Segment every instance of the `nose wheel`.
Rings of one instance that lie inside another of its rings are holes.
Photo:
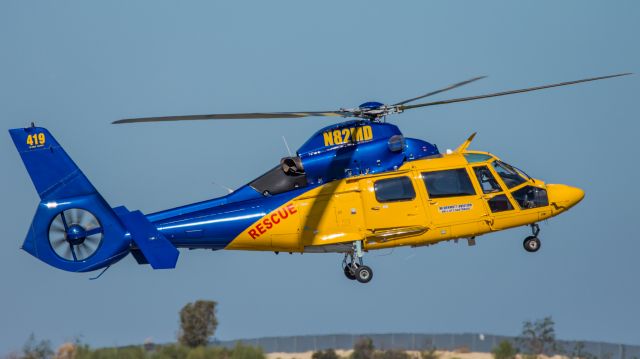
[[[366,283],[370,282],[373,277],[373,273],[372,269],[364,264],[362,259],[363,255],[361,247],[361,242],[355,242],[352,250],[346,253],[342,263],[344,274],[348,279],[352,280],[356,280],[361,283]]]
[[[532,234],[534,235],[526,237],[523,243],[524,248],[526,251],[531,253],[536,252],[540,249],[541,245],[541,241],[538,237],[538,235],[540,231],[538,224],[531,224]]]

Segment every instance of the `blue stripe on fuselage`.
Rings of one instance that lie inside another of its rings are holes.
[[[148,220],[155,224],[159,231],[177,247],[223,249],[243,231],[254,223],[260,218],[294,198],[317,186],[310,186],[275,195],[265,197],[251,189],[257,194],[259,198],[228,202],[231,195],[185,206],[175,208],[147,215]]]

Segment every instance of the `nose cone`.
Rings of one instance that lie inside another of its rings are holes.
[[[562,211],[567,210],[572,207],[578,203],[583,199],[585,194],[582,189],[561,184],[548,184],[547,187],[548,194],[550,203]]]

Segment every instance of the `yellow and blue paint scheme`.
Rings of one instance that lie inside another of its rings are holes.
[[[395,125],[364,120],[355,120],[329,126],[317,132],[296,152],[297,156],[283,159],[280,165],[227,196],[146,215],[121,207],[111,208],[48,131],[40,127],[9,130],[40,197],[41,201],[22,248],[48,264],[67,271],[83,272],[108,267],[131,252],[140,264],[150,263],[154,268],[174,268],[178,257],[177,248],[194,248],[288,252],[349,252],[353,243],[361,243],[364,251],[401,246],[421,246],[458,238],[471,238],[495,231],[535,223],[566,211],[584,198],[584,191],[565,185],[547,184],[505,163],[491,153],[467,150],[472,137],[454,151],[441,154],[435,145],[422,140],[405,138]],[[52,249],[51,234],[54,219],[63,211],[78,208],[92,213],[100,223],[90,234],[101,233],[101,241],[91,254],[80,260],[64,259]]]
[[[538,222],[564,212],[580,201],[584,195],[583,190],[563,185],[547,184],[537,179],[529,179],[510,189],[485,195],[478,181],[474,181],[473,168],[483,166],[491,170],[502,189],[508,188],[491,166],[498,158],[486,152],[466,151],[406,163],[396,171],[351,177],[325,184],[296,195],[277,208],[259,217],[229,243],[224,249],[304,252],[335,251],[341,251],[339,246],[331,246],[360,240],[364,241],[364,248],[370,250],[400,246],[418,246],[431,244],[446,240],[474,237],[491,232]],[[463,169],[472,180],[475,194],[434,199],[430,197],[422,177],[424,172]],[[399,177],[407,177],[415,190],[415,198],[401,201],[380,202],[375,196],[375,182]],[[548,205],[531,208],[523,208],[514,197],[513,193],[527,186],[546,190],[548,194]],[[498,195],[506,195],[511,209],[493,213],[487,201]],[[481,155],[486,157],[484,161],[471,162],[466,159],[468,154]]]

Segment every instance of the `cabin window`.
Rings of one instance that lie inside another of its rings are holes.
[[[510,210],[514,209],[513,208],[513,207],[508,199],[506,195],[503,194],[497,195],[487,201],[492,212],[500,212]]]
[[[437,198],[463,196],[474,195],[476,194],[466,170],[464,169],[455,169],[451,170],[447,170],[421,173],[430,198]]]
[[[477,181],[479,182],[484,194],[498,192],[502,191],[500,186],[491,172],[487,166],[479,166],[473,168]]]
[[[502,179],[508,188],[512,188],[517,186],[527,181],[514,169],[514,168],[507,164],[497,160],[492,163],[495,170]]]
[[[398,177],[379,180],[374,183],[375,196],[378,202],[388,202],[414,200],[416,193],[409,177]]]

